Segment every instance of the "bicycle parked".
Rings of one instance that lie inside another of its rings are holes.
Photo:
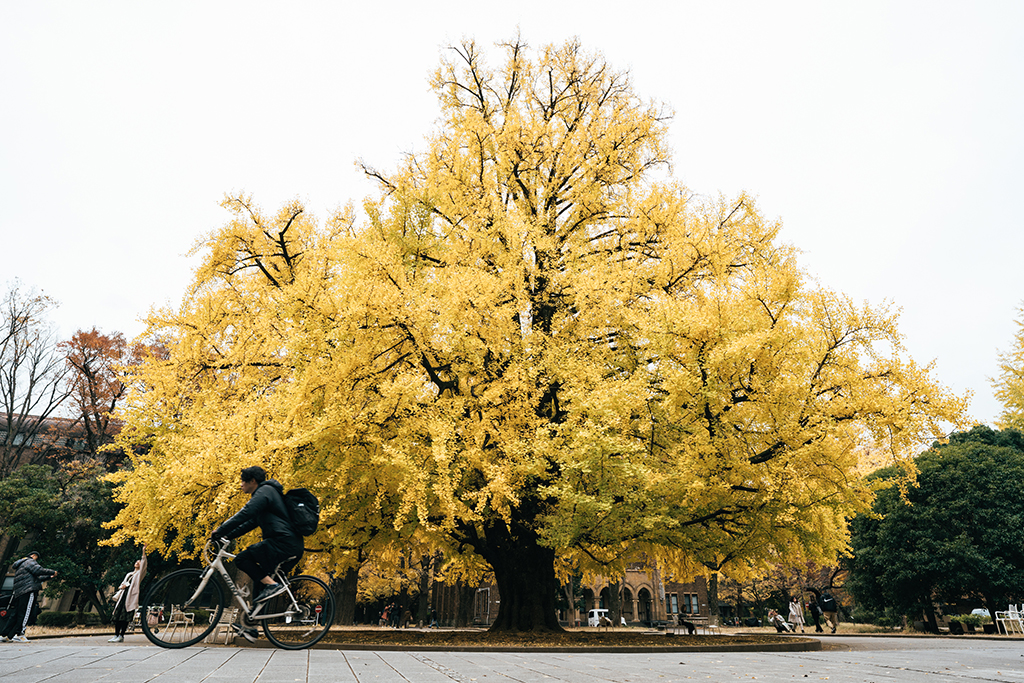
[[[142,604],[140,624],[145,635],[153,644],[168,648],[183,648],[199,642],[212,633],[219,624],[225,609],[225,585],[240,607],[238,620],[229,626],[238,634],[261,625],[265,636],[277,647],[293,650],[308,648],[322,639],[327,633],[334,618],[335,608],[333,596],[326,583],[313,576],[303,575],[289,578],[282,569],[293,557],[277,566],[272,574],[276,582],[285,586],[283,593],[251,607],[245,596],[232,580],[223,562],[236,556],[228,552],[230,540],[208,541],[202,553],[207,566],[203,569],[180,569],[162,578],[151,586]],[[211,559],[212,545],[220,546]]]

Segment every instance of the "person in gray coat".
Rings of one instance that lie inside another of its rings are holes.
[[[0,642],[28,642],[25,632],[31,618],[33,609],[37,607],[38,599],[38,593],[42,587],[42,582],[57,575],[57,570],[42,567],[38,562],[40,555],[38,551],[32,551],[25,557],[15,562],[11,567],[16,570],[12,598],[12,610],[14,617],[9,621],[6,629],[0,636]]]

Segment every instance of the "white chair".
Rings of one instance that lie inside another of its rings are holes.
[[[229,608],[222,610],[221,616],[212,630],[205,638],[203,642],[212,643],[216,643],[219,637],[223,634],[225,646],[234,636],[234,631],[232,627],[237,618],[238,612],[238,608]]]
[[[718,622],[718,617],[714,616],[709,616],[707,622],[704,626],[704,630],[705,634],[721,634],[721,630],[720,626]]]
[[[166,628],[167,632],[165,640],[172,643],[176,631],[181,631],[180,640],[188,640],[194,627],[194,613],[181,611],[180,606],[172,604],[170,614],[167,621]]]
[[[1020,611],[1018,611],[1015,605],[1011,605],[1009,610],[996,612],[996,618],[997,632],[1000,630],[1008,635],[1012,633],[1019,633],[1024,634],[1024,621]]]

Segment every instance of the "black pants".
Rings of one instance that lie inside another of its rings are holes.
[[[36,593],[30,592],[14,598],[11,604],[10,609],[12,615],[7,624],[7,627],[1,635],[8,638],[11,638],[17,635],[23,635],[30,619],[32,610],[36,603],[37,598]]]
[[[811,611],[811,615],[814,627],[816,632],[823,632],[823,628],[821,627],[820,620],[820,616],[816,611]]]
[[[303,545],[301,537],[293,537],[281,539],[268,539],[248,547],[237,556],[235,562],[236,566],[252,578],[255,584],[259,584],[263,578],[267,576],[281,563],[287,561],[283,568],[287,572],[297,564],[303,553]]]

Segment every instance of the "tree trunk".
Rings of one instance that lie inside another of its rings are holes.
[[[455,615],[454,626],[459,627],[465,627],[472,624],[474,613],[474,604],[476,593],[476,586],[459,580],[456,584],[456,611]]]
[[[718,573],[713,571],[707,581],[708,612],[711,619],[711,623],[716,624],[720,624],[720,614],[718,594]]]
[[[0,567],[6,570],[6,569],[13,560],[11,559],[13,556],[17,546],[13,537],[6,535],[2,535],[0,538]]]
[[[429,625],[430,593],[432,573],[433,555],[421,557],[420,564],[420,569],[419,592],[417,609],[414,618],[420,626]]]
[[[925,609],[926,621],[926,627],[928,631],[935,634],[939,633],[939,630],[936,616],[932,605],[928,604]]]
[[[621,579],[609,584],[608,589],[609,597],[608,610],[608,618],[612,621],[613,625],[617,627],[621,625],[621,593],[622,581]]]
[[[741,620],[746,616],[744,599],[742,590],[742,586],[739,582],[735,582],[736,592],[736,601],[735,614],[734,616],[736,620]]]
[[[508,631],[564,631],[557,620],[556,593],[559,588],[554,571],[555,554],[553,549],[541,546],[537,534],[528,527],[513,520],[510,526],[500,522],[489,523],[484,529],[485,542],[479,550],[493,569],[500,597],[498,613],[490,628],[491,632]]]
[[[354,567],[346,570],[343,576],[332,580],[331,585],[334,594],[337,611],[335,618],[335,624],[342,625],[354,625],[357,597],[359,567]]]

